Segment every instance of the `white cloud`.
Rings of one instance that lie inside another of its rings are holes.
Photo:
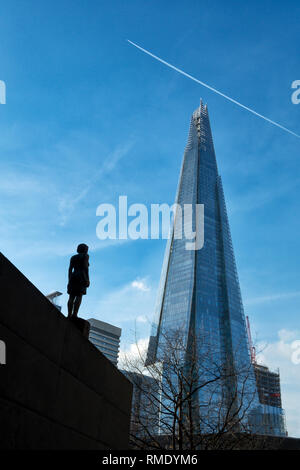
[[[140,339],[135,343],[131,344],[125,348],[120,350],[118,365],[119,368],[129,369],[135,364],[139,364],[140,368],[144,371],[143,365],[147,352],[149,340],[149,336],[145,338]]]
[[[149,320],[145,317],[147,316],[141,315],[139,315],[136,319],[137,322],[142,323],[147,323],[148,321]]]
[[[136,279],[138,280],[134,280],[131,284],[132,287],[139,290],[146,292],[150,290],[150,289],[146,284],[145,279],[139,279],[141,280]]]
[[[292,360],[292,356],[295,351],[293,344],[295,340],[300,340],[300,331],[292,331],[283,329],[278,332],[278,340],[272,343],[267,344],[259,344],[258,349],[263,351],[258,354],[258,362],[266,365],[274,370],[279,368],[281,380],[282,401],[286,414],[287,427],[290,437],[300,437],[300,414],[299,401],[300,379],[300,364],[295,364]]]

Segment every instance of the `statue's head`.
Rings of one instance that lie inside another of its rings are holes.
[[[79,244],[77,248],[77,253],[81,253],[86,254],[88,252],[88,248],[89,248],[86,244],[82,243],[83,244]]]

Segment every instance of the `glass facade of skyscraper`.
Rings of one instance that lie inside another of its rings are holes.
[[[202,104],[192,115],[188,140],[184,155],[177,194],[176,201],[183,209],[184,204],[204,204],[204,230],[205,238],[203,248],[195,251],[186,249],[186,239],[180,239],[175,235],[181,228],[181,221],[175,216],[172,234],[167,244],[154,320],[148,350],[147,363],[150,364],[161,359],[165,341],[163,332],[180,331],[187,350],[195,346],[200,368],[202,368],[202,380],[209,380],[214,376],[216,367],[225,368],[235,372],[230,379],[214,388],[214,403],[228,403],[236,394],[235,405],[236,412],[244,416],[243,421],[251,424],[253,431],[261,433],[283,435],[285,430],[264,425],[263,408],[259,401],[253,368],[250,360],[244,313],[229,226],[221,178],[218,171],[207,107]],[[212,390],[201,386],[195,397],[195,405],[200,417],[206,413],[205,408],[207,403],[211,401]],[[187,221],[196,232],[196,210]],[[189,353],[181,359],[188,368]],[[215,407],[215,418],[219,419],[220,411]],[[214,420],[214,413],[209,409],[210,421]],[[276,413],[280,413],[281,408],[277,408]],[[241,396],[244,402],[241,406]]]

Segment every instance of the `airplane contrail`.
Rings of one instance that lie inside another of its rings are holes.
[[[223,97],[237,105],[245,109],[255,115],[274,125],[291,134],[299,138],[300,138],[300,135],[299,135],[285,127],[267,117],[262,115],[250,108],[237,101],[214,88],[207,84],[201,81],[189,74],[171,64],[157,56],[133,42],[129,40],[127,40],[129,43],[148,55],[152,57],[165,65],[183,75],[201,85],[207,88]]]

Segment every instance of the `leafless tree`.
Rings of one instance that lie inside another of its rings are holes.
[[[193,338],[189,335],[188,345],[182,329],[161,333],[160,348],[157,353],[158,361],[150,364],[146,360],[146,352],[141,350],[137,342],[138,355],[134,359],[128,356],[124,358],[124,367],[127,375],[134,385],[134,393],[131,428],[131,446],[136,449],[170,449],[175,450],[265,448],[266,442],[262,436],[259,440],[253,433],[253,424],[257,396],[253,384],[254,376],[252,366],[248,357],[236,351],[234,355],[220,351],[212,346],[212,341],[202,334]]]

